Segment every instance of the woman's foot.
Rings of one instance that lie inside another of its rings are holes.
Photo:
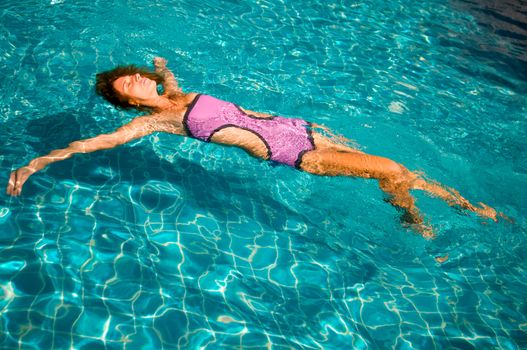
[[[436,237],[432,227],[428,224],[426,224],[423,218],[419,214],[416,208],[413,210],[408,210],[404,212],[401,216],[401,221],[403,225],[409,227],[414,231],[418,233],[426,239],[430,240]]]
[[[482,207],[480,208],[474,207],[473,211],[478,215],[482,217],[488,218],[494,221],[495,222],[497,222],[497,214],[496,210],[492,208],[481,202],[477,203]]]
[[[424,238],[428,240],[435,239],[436,237],[432,227],[433,226],[422,224],[418,225],[417,225],[416,229]]]

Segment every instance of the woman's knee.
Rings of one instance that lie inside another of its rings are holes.
[[[380,178],[382,179],[386,179],[390,181],[401,182],[405,182],[410,180],[415,177],[409,170],[402,165],[390,159],[386,158],[381,158],[382,162]]]

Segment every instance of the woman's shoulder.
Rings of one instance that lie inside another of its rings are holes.
[[[200,93],[192,92],[188,93],[186,93],[184,98],[187,105],[193,101],[198,95],[202,95]]]

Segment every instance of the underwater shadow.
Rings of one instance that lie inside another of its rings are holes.
[[[78,121],[82,112],[77,111],[73,112],[65,112],[45,116],[38,119],[30,120],[26,126],[26,133],[28,136],[27,144],[31,145],[38,153],[46,153],[54,149],[63,148],[73,141],[81,138],[81,127]],[[81,119],[86,119],[83,115]]]
[[[254,211],[243,211],[244,205],[238,206],[228,200],[234,196],[239,200],[243,198],[247,198],[247,207],[258,206],[261,211],[265,211],[260,207],[272,208],[273,212],[288,217],[292,216],[305,218],[303,213],[296,212],[274,198],[265,187],[259,185],[256,177],[238,176],[235,171],[225,172],[216,171],[212,172],[196,162],[181,158],[177,158],[172,162],[163,159],[156,154],[150,146],[136,145],[132,147],[126,146],[85,155],[76,155],[71,159],[54,164],[48,169],[47,174],[58,181],[66,180],[72,177],[78,182],[89,187],[111,186],[118,183],[127,185],[140,187],[150,182],[164,182],[177,185],[181,196],[192,201],[193,205],[207,211],[220,220],[232,219],[232,214],[244,215],[261,221],[262,217],[256,218]],[[101,168],[109,167],[112,171],[96,171]],[[284,228],[275,227],[279,230]]]

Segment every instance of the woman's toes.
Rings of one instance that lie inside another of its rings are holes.
[[[489,218],[496,222],[497,220],[497,214],[496,210],[491,207],[490,207],[485,204],[480,202],[481,203],[477,203],[483,208],[477,208],[476,211],[479,215]]]

